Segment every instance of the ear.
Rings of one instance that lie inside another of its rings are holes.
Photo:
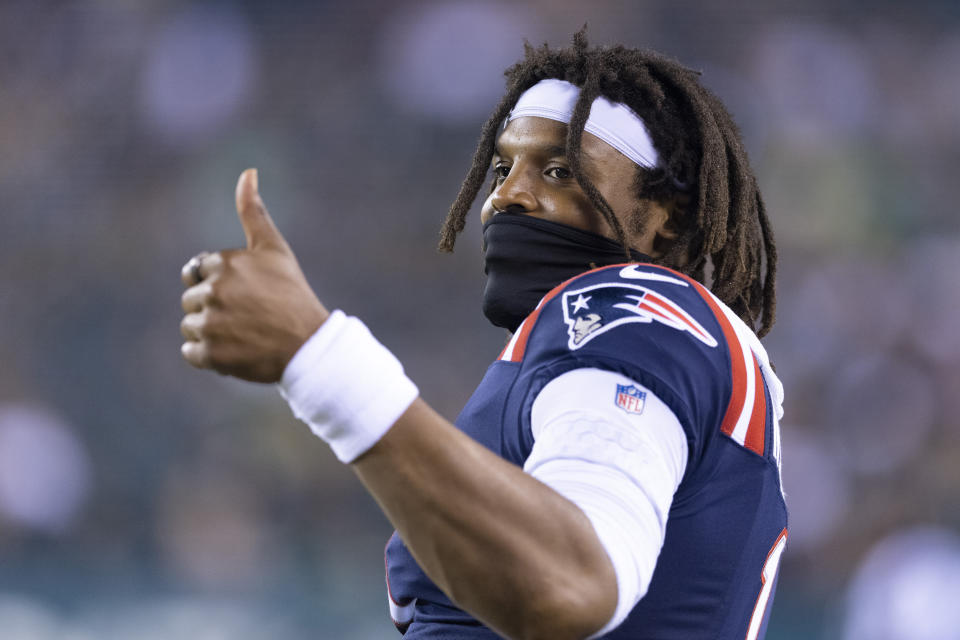
[[[685,219],[688,214],[691,198],[689,194],[678,193],[658,201],[655,207],[651,207],[654,214],[650,220],[651,226],[655,233],[653,240],[653,248],[655,257],[660,257],[670,252],[677,239],[681,237]]]

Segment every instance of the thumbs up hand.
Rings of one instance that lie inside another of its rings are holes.
[[[236,207],[247,241],[247,248],[200,254],[184,265],[181,276],[186,289],[182,297],[184,316],[180,326],[185,341],[181,349],[183,357],[194,367],[211,369],[249,381],[270,383],[279,381],[287,364],[300,347],[330,315],[307,282],[291,249],[273,222],[259,195],[256,169],[248,169],[241,174],[236,190]]]

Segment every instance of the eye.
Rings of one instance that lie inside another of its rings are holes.
[[[569,179],[573,177],[572,173],[569,169],[565,167],[557,166],[558,167],[553,167],[547,170],[546,174],[554,179],[563,180]]]
[[[510,166],[503,164],[497,164],[493,169],[494,180],[499,184],[505,180],[509,174],[510,170]]]

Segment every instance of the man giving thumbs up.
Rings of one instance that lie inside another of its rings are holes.
[[[181,323],[183,357],[192,365],[255,382],[271,383],[279,381],[285,367],[299,347],[310,337],[329,315],[308,284],[290,247],[275,226],[258,193],[258,177],[256,169],[248,169],[241,175],[236,188],[236,207],[247,241],[247,248],[198,254],[183,267],[181,275],[184,285],[189,287],[181,298],[185,316]]]
[[[310,288],[289,245],[274,224],[259,195],[256,169],[245,170],[236,187],[236,209],[246,236],[247,248],[199,254],[183,265],[183,356],[190,364],[254,382],[277,383],[296,414],[330,445],[339,458],[353,467],[437,585],[467,611],[509,637],[532,637],[525,630],[532,626],[550,638],[580,638],[601,627],[613,612],[617,585],[610,562],[586,517],[574,504],[467,436],[427,406],[396,360],[357,319],[327,310]],[[588,595],[568,600],[582,585],[590,585]],[[376,404],[369,401],[370,384],[378,389]]]
[[[757,640],[763,636],[787,535],[785,501],[779,482],[782,387],[754,330],[763,335],[773,323],[776,253],[765,210],[735,125],[719,100],[700,85],[696,73],[658,54],[620,47],[590,48],[581,32],[570,49],[527,48],[526,59],[509,70],[507,92],[485,125],[472,167],[446,220],[440,247],[450,249],[489,171],[494,176],[482,210],[485,270],[484,313],[513,335],[453,425],[427,406],[395,357],[354,317],[327,311],[314,294],[258,195],[255,171],[243,172],[235,198],[248,247],[196,256],[184,268],[183,355],[192,365],[254,381],[276,382],[293,411],[353,469],[398,530],[385,549],[390,615],[407,640],[709,638],[719,640]]]

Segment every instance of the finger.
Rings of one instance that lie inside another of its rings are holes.
[[[181,270],[181,280],[185,287],[189,287],[198,283],[202,278],[199,270],[202,265],[203,258],[207,255],[207,252],[202,252],[190,258],[183,266]]]
[[[180,330],[183,337],[189,341],[201,341],[203,338],[204,318],[202,313],[188,313],[182,320],[180,324]]]
[[[181,350],[183,358],[191,365],[198,368],[210,368],[208,349],[204,342],[194,341],[187,341],[182,344]]]
[[[207,252],[201,252],[185,263],[181,270],[181,279],[185,287],[191,287],[209,278],[222,272],[224,265],[224,259],[220,252],[213,253]]]
[[[201,311],[205,306],[209,305],[212,297],[212,283],[208,279],[198,284],[189,288],[182,294],[181,298],[182,308],[185,313],[192,313]]]
[[[251,249],[272,247],[276,248],[287,247],[286,242],[273,222],[258,192],[258,175],[256,169],[247,169],[241,174],[236,188],[235,197],[237,212],[247,240],[247,247]]]

